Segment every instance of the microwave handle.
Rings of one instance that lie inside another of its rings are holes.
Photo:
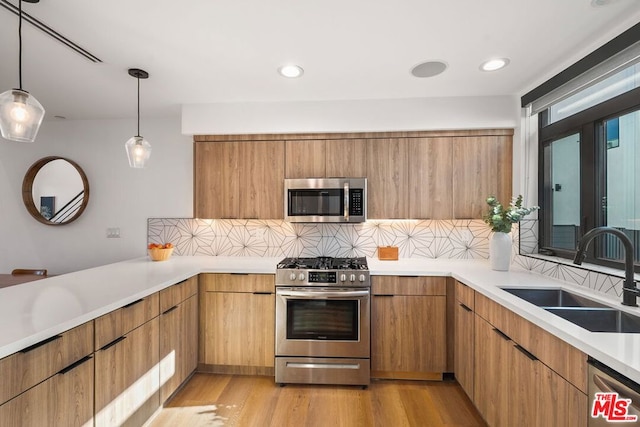
[[[344,218],[347,223],[349,220],[349,210],[350,212],[349,205],[350,201],[349,190],[349,184],[347,180],[344,185]]]

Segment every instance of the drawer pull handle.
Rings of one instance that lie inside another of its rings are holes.
[[[255,295],[270,295],[274,294],[272,292],[264,291],[256,291],[252,293]]]
[[[58,373],[63,375],[67,373],[86,362],[92,358],[92,356],[88,355],[83,358],[79,360],[65,368]]]
[[[122,307],[124,308],[128,308],[137,304],[143,301],[145,299],[141,298],[128,304]]]
[[[246,273],[230,273],[230,275],[244,276],[248,276],[250,274]]]
[[[394,295],[392,294],[374,294],[375,297],[394,297]]]
[[[20,353],[27,353],[40,347],[56,340],[62,338],[62,335],[56,335],[39,342],[21,350],[20,349]]]
[[[464,304],[463,303],[459,303],[460,307],[462,307],[465,311],[470,312],[473,310]]]
[[[495,332],[501,337],[507,341],[510,341],[511,339],[510,337],[500,330],[496,328],[493,328],[494,333]]]
[[[127,336],[122,336],[118,338],[107,344],[101,348],[100,347],[100,351],[104,351],[114,346],[125,339],[126,337]]]
[[[164,315],[165,315],[177,309],[178,308],[177,304],[176,306],[174,306],[168,309],[161,314]]]
[[[518,344],[516,344],[515,347],[518,350],[531,360],[533,361],[537,361],[538,359],[537,357]]]

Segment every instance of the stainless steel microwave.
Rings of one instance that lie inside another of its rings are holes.
[[[367,190],[367,178],[309,178],[305,179],[284,179],[284,201],[285,205],[284,220],[291,222],[319,222],[352,223],[364,222],[366,218]]]

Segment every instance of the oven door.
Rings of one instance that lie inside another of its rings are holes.
[[[370,288],[360,289],[355,288],[345,289],[320,288],[276,288],[276,356],[369,358],[370,352]]]

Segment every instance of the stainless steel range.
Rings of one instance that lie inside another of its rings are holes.
[[[341,258],[320,257],[316,258],[286,258],[278,264],[276,272],[276,325],[275,372],[276,382],[281,384],[292,383],[368,385],[370,381],[370,277],[366,258]]]

